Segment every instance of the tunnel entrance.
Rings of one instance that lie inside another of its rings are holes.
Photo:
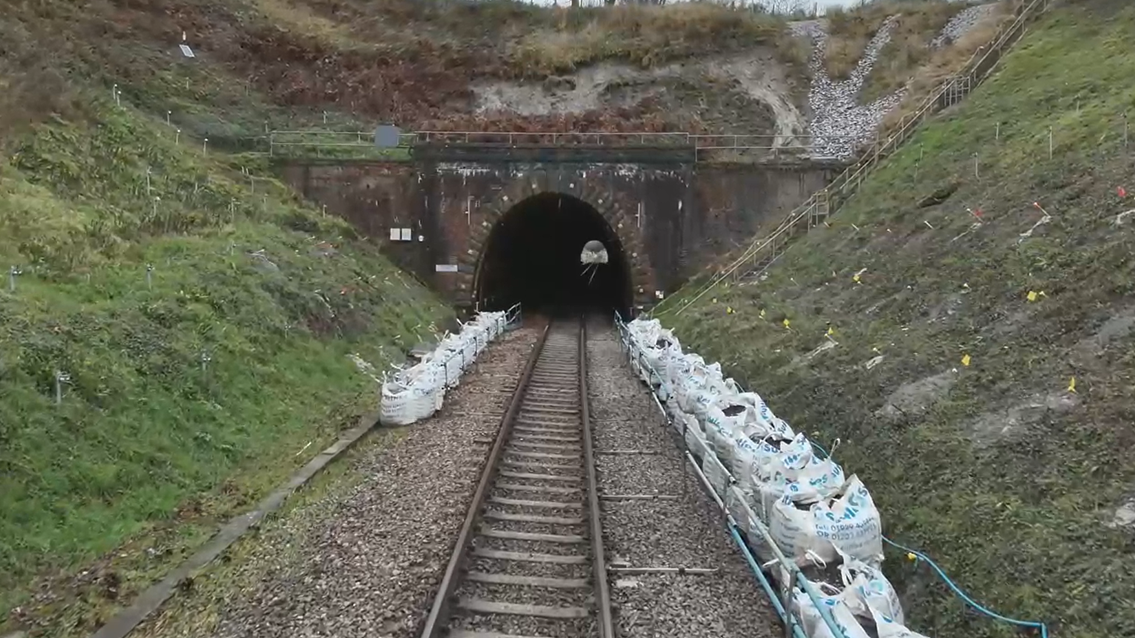
[[[519,302],[527,309],[545,312],[589,310],[626,313],[632,302],[630,271],[624,250],[613,228],[594,207],[577,198],[557,193],[543,193],[523,200],[508,210],[491,230],[480,260],[475,286],[475,297],[481,310],[500,310]],[[581,252],[590,240],[599,240],[607,251],[607,263],[590,266],[581,263]]]

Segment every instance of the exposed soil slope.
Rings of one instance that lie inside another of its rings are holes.
[[[1135,24],[1135,7],[1101,0],[1057,8],[1034,26],[991,79],[958,107],[937,117],[863,184],[863,188],[830,222],[794,244],[759,282],[719,288],[680,314],[662,313],[689,348],[720,361],[798,429],[817,433],[818,440],[841,438],[840,457],[871,486],[890,537],[935,556],[955,581],[981,603],[1008,615],[1051,622],[1052,635],[1087,638],[1135,635],[1135,519],[1135,466],[1127,460],[1135,441],[1135,286],[1134,138],[1124,143],[1124,114],[1135,100],[1135,59],[1127,40]],[[932,636],[1015,636],[1015,630],[965,608],[928,569],[893,554],[888,559],[915,627]],[[836,346],[820,351],[830,327]]]
[[[60,1],[19,4],[5,15],[3,52],[34,50],[78,77],[118,85],[133,104],[163,115],[188,132],[214,139],[260,135],[267,129],[325,128],[369,130],[375,121],[392,122],[408,129],[487,130],[665,130],[783,136],[807,133],[810,42],[795,36],[784,19],[707,3],[682,3],[666,7],[632,6],[564,11],[499,0],[468,2],[392,0],[159,0],[154,2],[97,0],[80,5]],[[825,59],[854,67],[878,26],[876,17],[902,14],[895,42],[883,56],[884,68],[871,74],[883,93],[900,88],[934,52],[927,43],[939,35],[945,19],[963,7],[957,3],[882,2],[845,14],[833,27]],[[184,59],[177,47],[184,35],[197,57]]]

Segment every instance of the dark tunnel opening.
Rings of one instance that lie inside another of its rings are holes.
[[[624,250],[614,230],[594,207],[575,197],[554,193],[544,193],[524,199],[507,211],[490,232],[479,267],[476,288],[476,298],[482,310],[500,310],[522,302],[524,309],[550,313],[585,311],[628,312],[632,300],[630,274]],[[591,240],[599,240],[607,250],[608,262],[591,268],[581,263],[582,248]]]

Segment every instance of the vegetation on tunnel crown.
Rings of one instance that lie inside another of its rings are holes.
[[[4,137],[8,155],[0,164],[0,350],[0,594],[0,633],[19,627],[54,636],[83,636],[213,533],[219,523],[243,511],[376,406],[376,375],[452,314],[442,303],[356,236],[349,225],[311,210],[257,164],[210,152],[164,123],[104,94],[69,85],[75,99],[67,119],[48,116],[30,129],[9,129]],[[56,405],[56,371],[69,375]],[[376,367],[372,372],[358,369],[354,355]],[[21,270],[10,291],[8,266]]]
[[[993,77],[957,107],[935,118],[865,181],[860,192],[822,227],[794,243],[761,280],[720,286],[680,314],[674,312],[699,286],[682,289],[659,318],[682,338],[684,348],[720,362],[728,373],[761,394],[782,418],[821,441],[841,438],[838,460],[863,478],[881,510],[887,536],[928,553],[976,600],[1007,616],[1048,621],[1052,635],[1079,638],[1135,635],[1135,530],[1121,525],[1116,511],[1135,498],[1135,467],[1126,459],[1135,442],[1135,331],[1135,269],[1130,215],[1120,223],[1119,215],[1134,208],[1131,166],[1135,140],[1124,141],[1123,115],[1135,100],[1130,78],[1135,66],[1127,36],[1135,26],[1135,7],[1098,0],[1057,7],[1035,24]],[[911,627],[930,636],[1010,637],[1016,629],[968,609],[928,569],[894,553],[884,566],[902,596]],[[838,346],[817,353],[829,329]]]

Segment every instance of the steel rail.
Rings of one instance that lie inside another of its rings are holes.
[[[584,462],[586,467],[591,539],[594,566],[593,573],[594,584],[596,591],[596,612],[601,638],[615,638],[602,534],[595,462],[590,420],[587,375],[587,339],[586,316],[581,317],[579,336],[579,385],[583,443],[584,447]]]
[[[467,555],[475,524],[497,470],[506,443],[509,438],[527,388],[544,347],[551,327],[550,322],[540,335],[521,375],[518,385],[502,418],[500,427],[457,539],[454,550],[442,579],[437,595],[420,634],[422,638],[438,638],[446,625],[450,611],[450,601],[459,582],[459,574]]]

